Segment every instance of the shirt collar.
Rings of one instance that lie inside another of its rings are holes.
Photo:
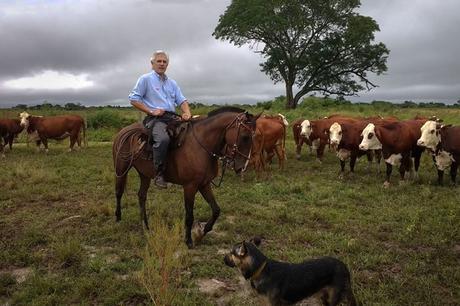
[[[152,70],[153,75],[154,75],[156,76],[158,80],[162,81],[166,81],[168,78],[166,74],[164,74],[164,78],[161,77],[157,72],[153,71]]]

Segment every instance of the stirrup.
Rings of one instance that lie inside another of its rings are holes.
[[[162,174],[159,174],[155,177],[154,182],[154,183],[157,187],[165,189],[167,188],[167,183],[164,178]]]

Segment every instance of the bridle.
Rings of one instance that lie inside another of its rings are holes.
[[[248,112],[244,112],[238,114],[224,129],[224,130],[219,138],[222,139],[224,138],[228,130],[234,125],[237,130],[237,134],[235,142],[228,150],[227,143],[223,149],[224,154],[220,153],[216,153],[209,150],[197,137],[194,130],[193,124],[191,128],[193,137],[197,142],[211,157],[216,158],[222,162],[222,172],[220,180],[218,184],[212,183],[214,186],[219,187],[222,181],[227,165],[234,164],[237,156],[241,156],[248,162],[250,158],[252,149],[252,140],[251,143],[251,148],[246,156],[239,148],[238,143],[241,134],[241,130],[244,129],[249,131],[251,135],[255,134],[253,130],[246,122]]]

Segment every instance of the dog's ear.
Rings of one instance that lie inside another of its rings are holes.
[[[246,255],[247,251],[245,244],[247,242],[243,241],[236,249],[235,252],[238,257],[242,257]]]
[[[249,241],[251,242],[258,247],[258,245],[259,247],[262,241],[262,238],[259,236],[255,236]]]

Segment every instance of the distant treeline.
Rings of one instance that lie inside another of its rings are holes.
[[[454,104],[447,104],[440,102],[421,102],[405,101],[401,103],[394,103],[386,101],[358,102],[352,102],[342,97],[333,98],[309,96],[303,99],[303,100],[298,106],[298,108],[313,108],[337,106],[356,105],[370,105],[379,108],[460,108],[460,99]],[[41,104],[29,106],[25,104],[19,104],[13,107],[13,109],[26,110],[79,110],[92,109],[115,108],[131,108],[131,106],[114,106],[110,105],[100,106],[86,106],[79,103],[52,104],[46,101]],[[244,104],[239,106],[246,108],[254,107],[266,110],[275,109],[279,110],[284,108],[286,101],[286,96],[280,96],[270,101],[259,102],[254,105]],[[223,105],[215,104],[210,105],[197,102],[191,102],[190,105],[192,109],[204,108],[215,108]]]

